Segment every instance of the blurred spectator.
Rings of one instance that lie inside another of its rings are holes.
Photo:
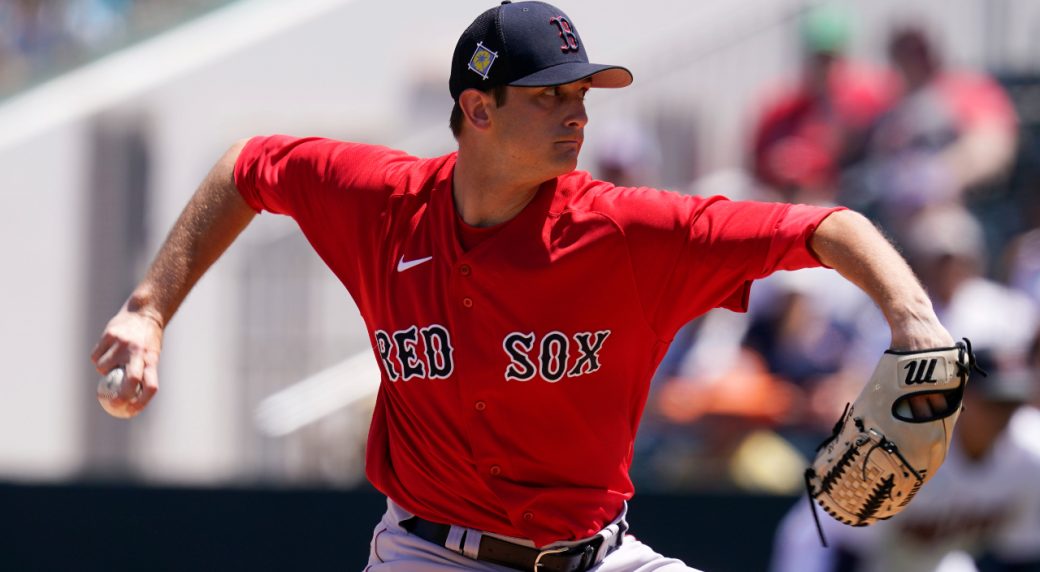
[[[895,94],[895,80],[885,72],[849,59],[844,53],[850,30],[849,16],[836,5],[829,4],[812,8],[801,25],[802,48],[804,56],[802,74],[797,85],[784,90],[765,105],[754,128],[752,146],[752,169],[759,182],[780,192],[783,201],[815,203],[832,202],[836,194],[839,173],[844,166],[858,156],[867,130],[880,113],[891,103]]]
[[[815,410],[816,392],[834,393],[834,386],[846,386],[837,379],[856,376],[848,369],[859,361],[852,358],[861,312],[876,309],[867,297],[829,270],[815,269],[794,273],[779,273],[757,282],[748,315],[716,310],[704,317],[682,354],[675,346],[664,363],[650,410],[673,425],[675,437],[696,442],[696,464],[672,459],[659,465],[661,471],[677,473],[670,478],[695,483],[722,480],[739,489],[789,494],[805,486],[802,477],[808,454],[822,439],[841,409]],[[748,462],[752,449],[758,461]],[[862,385],[863,374],[852,382]]]
[[[8,91],[29,79],[37,68],[68,53],[72,48],[69,36],[63,26],[62,3],[39,0],[14,0],[0,3],[0,89],[0,93]]]
[[[115,37],[120,37],[124,34],[128,15],[132,6],[132,0],[82,0],[69,3],[64,19],[65,27],[69,32],[81,45],[89,47],[99,47],[109,42]]]
[[[1007,279],[1010,286],[1026,294],[1036,305],[1040,306],[1040,227],[1017,236],[1009,246],[1006,252]]]
[[[952,334],[968,336],[979,348],[999,346],[1025,351],[1037,327],[1037,308],[1026,295],[983,277],[986,265],[984,237],[981,226],[963,207],[953,205],[944,207],[934,207],[911,218],[905,238],[906,255],[931,297],[938,316]]]
[[[1013,572],[1040,570],[1040,446],[1036,446],[1036,433],[1022,430],[1028,420],[1039,413],[1025,403],[1036,395],[1037,373],[1019,354],[982,350],[977,351],[981,366],[989,371],[989,377],[974,376],[965,390],[964,407],[944,465],[901,514],[870,527],[858,528],[842,525],[822,511],[817,511],[830,548],[822,548],[807,500],[803,497],[790,511],[777,530],[771,571],[775,572],[883,572],[976,571],[974,560],[979,559],[983,570]]]
[[[861,292],[853,288],[832,271],[820,269],[806,275],[782,274],[775,280],[767,279],[757,294],[762,301],[752,307],[752,322],[743,342],[744,346],[764,357],[775,378],[795,384],[801,391],[801,402],[795,404],[785,423],[776,429],[808,459],[814,454],[816,445],[830,430],[841,411],[841,405],[855,396],[873,369],[878,354],[887,347],[887,339],[879,346],[876,339],[887,334],[883,319],[874,304]]]
[[[86,62],[121,44],[146,37],[201,13],[205,9],[226,3],[230,0],[185,0],[177,2],[165,2],[161,0],[2,0],[0,4],[0,98],[47,76]]]
[[[599,136],[594,147],[595,166],[593,170],[596,177],[619,186],[635,187],[656,185],[658,177],[660,150],[653,134],[640,123],[634,120],[609,120],[597,128]]]
[[[802,276],[782,274],[768,285],[767,292],[759,292],[755,295],[768,297],[768,303],[757,303],[750,327],[743,342],[745,346],[763,357],[772,373],[802,386],[810,385],[818,379],[840,371],[855,332],[849,320],[849,313],[856,305],[856,301],[838,294],[834,289],[846,291],[840,284],[841,280],[832,272],[824,271]],[[840,306],[838,301],[850,306]]]
[[[842,202],[874,216],[900,241],[907,229],[907,220],[920,210],[929,206],[961,202],[965,191],[1002,174],[1010,164],[1016,147],[1016,115],[1007,95],[997,83],[981,72],[946,70],[932,42],[921,28],[907,27],[894,30],[889,43],[889,57],[902,78],[903,94],[897,103],[881,117],[872,130],[867,146],[865,162],[843,184]]]

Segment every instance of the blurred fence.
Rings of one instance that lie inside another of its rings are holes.
[[[0,569],[46,571],[91,570],[122,571],[249,570],[254,572],[296,570],[361,570],[367,560],[371,532],[385,508],[385,498],[372,491],[248,488],[224,489],[146,488],[101,485],[35,486],[0,484]],[[766,570],[771,547],[773,528],[794,498],[734,495],[694,495],[684,496],[641,494],[629,505],[630,532],[662,554],[683,559],[686,563],[711,572],[750,572]]]

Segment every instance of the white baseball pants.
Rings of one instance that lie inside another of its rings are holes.
[[[388,498],[388,509],[374,530],[370,546],[370,557],[365,572],[474,572],[511,572],[509,568],[478,561],[410,534],[398,524],[413,516]],[[699,572],[676,559],[664,557],[630,535],[626,535],[623,544],[589,572]],[[479,535],[470,530],[466,537],[479,539]],[[551,546],[564,546],[569,543],[559,543]]]

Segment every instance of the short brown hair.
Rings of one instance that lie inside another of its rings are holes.
[[[461,132],[463,120],[463,115],[461,109],[456,99],[449,120],[449,126],[456,140]],[[503,106],[506,102],[507,86],[502,85],[492,87],[489,91],[493,96],[497,106]]]

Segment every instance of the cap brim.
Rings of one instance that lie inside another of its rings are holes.
[[[510,81],[508,85],[522,87],[536,87],[560,85],[570,83],[588,78],[592,78],[592,86],[599,88],[619,88],[631,85],[633,77],[630,71],[624,67],[580,62],[569,62],[547,68],[514,81]]]

